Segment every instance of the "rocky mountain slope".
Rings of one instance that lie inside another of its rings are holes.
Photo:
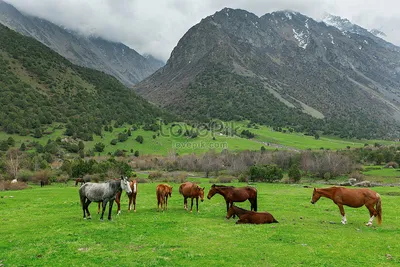
[[[11,5],[1,0],[0,1],[0,23],[18,32],[30,37],[34,38],[52,49],[75,64],[99,70],[112,75],[128,86],[130,86],[142,80],[150,75],[165,64],[164,63],[150,56],[146,57],[142,56],[134,50],[121,43],[110,42],[101,38],[91,37],[86,37],[56,25],[48,21],[22,13]]]
[[[361,138],[386,137],[392,138],[400,136],[400,54],[397,47],[375,36],[347,30],[342,30],[314,20],[299,13],[285,11],[272,13],[259,17],[247,11],[225,8],[192,27],[181,39],[173,51],[166,65],[155,73],[134,87],[137,92],[152,101],[190,119],[201,119],[218,118],[227,120],[234,119],[247,119],[275,126],[290,126],[300,130],[311,131],[320,130],[327,134]]]

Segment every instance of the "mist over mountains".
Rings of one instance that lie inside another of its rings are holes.
[[[114,76],[127,86],[131,86],[148,76],[164,65],[162,61],[156,59],[151,56],[143,56],[127,46],[121,43],[111,42],[99,37],[87,37],[42,19],[22,13],[11,5],[5,2],[0,0],[0,23],[26,36],[34,38],[52,49],[75,64],[99,70]]]

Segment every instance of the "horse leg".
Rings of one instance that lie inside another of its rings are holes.
[[[192,212],[193,204],[193,198],[191,198],[191,205],[190,212]]]
[[[89,211],[88,208],[91,202],[89,199],[87,199],[85,204],[85,208],[87,216],[87,219],[91,219],[91,216]]]
[[[98,209],[97,214],[100,214],[100,206],[102,203],[103,202],[98,202]]]
[[[105,211],[107,203],[107,200],[103,200],[102,205],[102,211],[100,219],[101,220],[103,221],[103,218]]]
[[[129,200],[128,211],[129,213],[131,211],[133,198],[133,192],[132,194],[128,196]]]
[[[347,220],[345,214],[344,209],[342,204],[337,204],[339,208],[340,212],[342,216],[341,224],[342,222],[342,224],[346,224],[347,222]]]
[[[187,197],[184,197],[184,209],[187,210],[188,209],[187,206]]]
[[[377,214],[376,210],[374,209],[373,205],[369,205],[367,206],[366,204],[367,209],[368,209],[370,214],[370,218],[367,224],[365,225],[368,226],[372,226],[372,223],[374,219]]]
[[[167,205],[168,207],[168,193],[165,197],[165,209],[166,211],[168,209]]]
[[[112,219],[112,209],[114,200],[110,200],[109,207],[108,220],[111,221]]]
[[[85,207],[86,197],[81,197],[81,202],[83,213],[83,219],[86,219],[86,215],[85,210],[86,212]]]
[[[136,212],[136,193],[133,195],[132,193],[132,197],[134,208],[134,212]]]
[[[121,213],[120,204],[121,193],[117,193],[115,200],[115,201],[117,204],[117,215],[119,215]]]

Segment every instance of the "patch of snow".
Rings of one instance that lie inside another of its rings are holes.
[[[292,15],[288,12],[285,12],[285,16],[290,20],[292,19]]]
[[[334,46],[335,42],[334,44],[334,39],[331,33],[328,33],[328,36],[331,38],[331,42]]]
[[[368,45],[369,44],[367,40],[364,40],[363,42]]]
[[[307,41],[308,41],[307,35],[302,31],[298,33],[295,29],[293,29],[294,37],[298,42],[298,46],[304,49],[306,49],[307,45],[308,45]]]
[[[363,49],[362,48],[362,46],[359,46],[359,50]]]
[[[309,28],[308,19],[306,19],[305,24],[305,26],[308,30]]]

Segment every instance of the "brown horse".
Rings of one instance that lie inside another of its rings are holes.
[[[217,185],[213,184],[207,196],[208,199],[211,199],[217,193],[223,196],[226,202],[227,212],[234,202],[243,202],[249,200],[251,204],[251,210],[257,211],[257,189],[253,187],[248,186],[244,187],[236,188],[232,186]]]
[[[172,186],[171,186],[167,184],[159,184],[156,188],[156,192],[158,204],[157,204],[158,209],[165,210],[163,209],[167,210],[168,202],[168,197],[172,197]]]
[[[365,205],[369,211],[370,215],[370,219],[366,225],[371,226],[374,218],[377,216],[378,224],[381,224],[382,220],[382,213],[381,198],[379,194],[372,190],[366,188],[356,189],[351,189],[343,187],[331,187],[329,188],[314,188],[313,194],[311,202],[313,204],[317,202],[321,196],[331,199],[339,208],[340,212],[342,216],[342,224],[346,224],[347,222],[343,206],[344,205],[355,208],[359,208]]]
[[[270,213],[266,212],[261,212],[249,211],[238,207],[234,205],[232,205],[228,210],[226,218],[228,219],[235,215],[239,216],[239,220],[235,223],[238,224],[246,224],[244,223],[257,224],[278,223],[278,222]]]
[[[197,211],[198,213],[198,200],[200,196],[200,198],[203,203],[204,199],[204,188],[202,188],[196,184],[190,182],[186,182],[182,184],[181,184],[179,188],[179,193],[183,195],[184,199],[184,209],[188,210],[187,209],[187,198],[191,198],[191,207],[190,212],[192,212],[193,204],[193,200],[195,197],[196,201],[196,205]]]
[[[137,181],[135,180],[129,182],[129,185],[131,189],[132,193],[129,194],[127,193],[129,200],[128,208],[128,212],[130,212],[133,204],[134,208],[134,212],[136,212],[136,206],[137,186]],[[122,191],[119,191],[116,196],[115,201],[117,204],[117,215],[119,215],[121,213],[120,202]],[[98,206],[98,215],[100,212],[100,205],[101,203],[99,201]]]
[[[75,186],[79,185],[77,184],[80,183],[81,183],[81,187],[85,182],[83,178],[77,178],[75,181]]]

